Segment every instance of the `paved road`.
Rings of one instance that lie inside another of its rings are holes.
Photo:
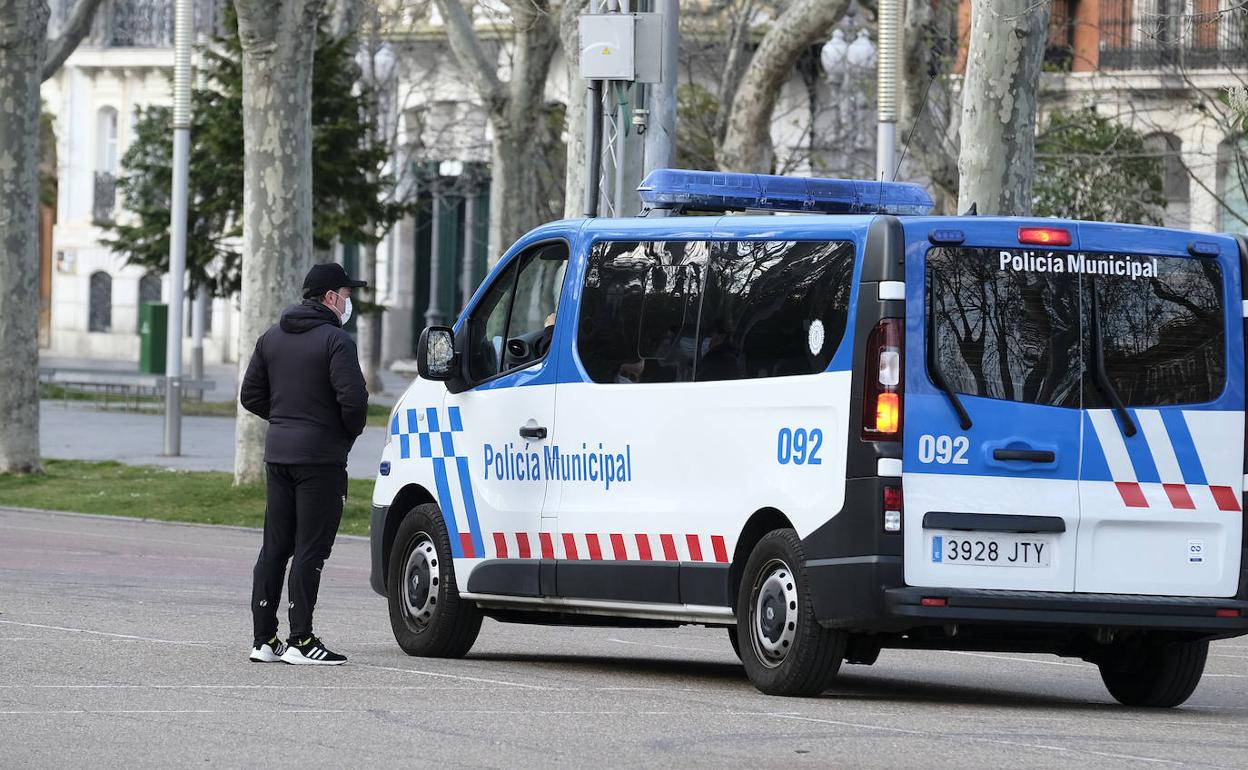
[[[163,415],[90,409],[72,404],[67,408],[57,401],[44,401],[41,405],[40,431],[41,455],[47,458],[85,460],[114,460],[134,465],[154,465],[185,470],[209,470],[233,472],[234,433],[235,419],[225,417],[183,417],[182,455],[174,458],[163,456]],[[367,427],[348,458],[348,473],[353,478],[374,478],[387,432],[381,427]]]
[[[317,631],[352,659],[345,668],[315,669],[245,663],[250,631],[246,609],[251,564],[259,539],[252,531],[0,510],[0,764],[7,766],[309,766],[639,767],[666,766],[1068,767],[1076,763],[1104,766],[1244,766],[1248,742],[1248,643],[1216,643],[1205,680],[1187,707],[1158,713],[1112,706],[1093,668],[1078,662],[1030,655],[885,652],[873,668],[848,667],[836,691],[816,700],[775,699],[760,695],[746,682],[721,630],[566,629],[486,624],[471,656],[461,662],[406,658],[389,637],[384,601],[368,590],[366,542],[341,538],[326,569]]]

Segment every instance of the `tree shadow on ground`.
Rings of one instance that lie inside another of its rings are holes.
[[[1027,692],[1025,681],[1012,688],[944,682],[922,681],[916,678],[878,675],[864,667],[845,665],[831,688],[818,698],[867,703],[972,705],[1031,710],[1053,708],[1084,710],[1120,709],[1105,696],[1105,701],[1090,701],[1078,695]],[[467,656],[466,660],[486,662],[529,664],[540,670],[555,669],[562,672],[626,676],[631,684],[659,688],[663,686],[715,685],[755,692],[740,664],[710,661],[682,660],[629,656],[509,653],[484,653]],[[1086,684],[1099,687],[1100,681],[1094,669],[1089,669]],[[887,667],[885,663],[874,670],[882,673]],[[956,676],[956,672],[942,671],[943,676]]]

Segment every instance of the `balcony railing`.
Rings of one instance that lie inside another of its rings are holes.
[[[1103,69],[1132,70],[1179,69],[1188,70],[1248,66],[1248,11],[1241,7],[1219,12],[1217,2],[1196,3],[1194,7],[1199,10],[1208,7],[1208,12],[1185,12],[1185,4],[1176,0],[1105,0],[1101,5],[1099,66]]]
[[[117,199],[116,189],[117,187],[115,174],[104,171],[97,171],[94,176],[93,205],[92,211],[93,221],[97,224],[109,224],[113,222]]]

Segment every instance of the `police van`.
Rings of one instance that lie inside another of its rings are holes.
[[[931,198],[910,184],[658,170],[638,188],[650,216],[554,222],[527,234],[501,258],[453,327],[426,328],[418,345],[419,375],[395,407],[375,489],[371,523],[372,587],[387,597],[395,640],[412,656],[462,656],[471,648],[483,618],[554,625],[723,626],[751,681],[768,695],[811,695],[829,688],[842,662],[872,665],[883,648],[1045,652],[1095,663],[1112,697],[1127,705],[1176,706],[1187,699],[1202,677],[1209,641],[1248,632],[1243,514],[1245,414],[1243,238],[1150,227],[1014,217],[930,216]]]

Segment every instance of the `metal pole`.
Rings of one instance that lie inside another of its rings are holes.
[[[474,272],[475,240],[476,190],[470,188],[466,193],[464,199],[465,212],[464,221],[464,241],[460,280],[461,300],[461,309],[467,305],[475,288]]]
[[[878,125],[877,148],[877,177],[882,181],[890,181],[895,174],[895,152],[899,63],[900,0],[878,0],[878,54],[877,63],[878,97],[877,109]]]
[[[189,154],[191,63],[191,41],[193,18],[193,0],[175,0],[175,50],[171,213],[170,292],[166,358],[164,455],[180,456],[181,440],[182,345],[187,224]]]
[[[679,32],[679,8],[677,0],[657,0],[654,7],[663,16],[663,31],[661,61],[661,81],[650,88],[650,121],[645,138],[645,153],[644,172],[648,173],[657,168],[671,167],[674,163],[674,146],[676,137],[678,64],[680,39]]]
[[[603,80],[589,80],[587,89],[586,152],[586,171],[584,216],[597,218],[599,209],[603,123],[603,109],[602,102]]]
[[[442,198],[440,192],[435,192],[432,201],[431,249],[429,275],[430,284],[429,289],[429,301],[425,315],[426,327],[442,324],[442,313],[438,306],[439,298],[440,266],[442,246],[441,241],[441,221]]]

